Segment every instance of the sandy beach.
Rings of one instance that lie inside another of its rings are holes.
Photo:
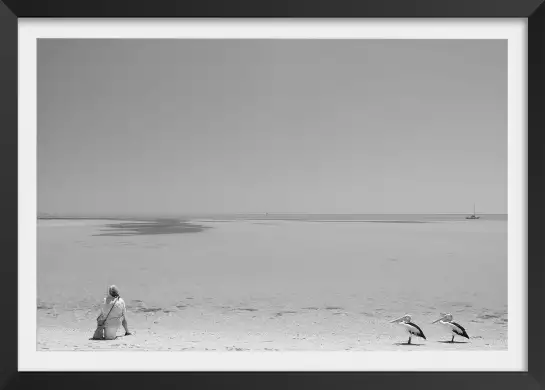
[[[38,263],[37,350],[295,351],[430,350],[507,350],[507,219],[466,221],[461,218],[435,221],[423,218],[420,222],[378,221],[304,219],[294,220],[269,218],[251,219],[207,219],[157,223],[128,221],[78,220],[38,220]],[[127,304],[129,326],[136,334],[109,341],[91,341],[99,304],[109,284],[116,284]],[[461,343],[443,343],[451,337],[441,325],[431,324],[442,312],[450,312],[467,331],[471,340],[455,339]],[[408,312],[425,333],[427,340],[413,338],[414,345],[406,347],[407,336],[402,328],[388,322]]]

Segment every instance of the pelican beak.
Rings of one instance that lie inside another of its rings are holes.
[[[438,319],[431,323],[434,324],[440,321],[441,320],[442,320],[446,317],[443,315],[442,317]]]
[[[394,323],[398,322],[404,318],[405,317],[400,317],[394,320],[390,321],[390,323]]]

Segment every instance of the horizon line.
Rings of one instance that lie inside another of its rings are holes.
[[[473,213],[461,212],[386,212],[382,213],[372,212],[334,213],[297,212],[189,212],[185,213],[161,213],[131,214],[86,215],[84,214],[78,215],[47,213],[38,213],[37,219],[54,218],[60,219],[65,218],[78,219],[76,218],[87,219],[91,219],[102,218],[106,219],[110,218],[133,217],[158,217],[165,216],[173,217],[197,215],[470,215]],[[482,213],[475,213],[479,215],[508,215],[508,212],[499,212],[488,213],[484,212]]]

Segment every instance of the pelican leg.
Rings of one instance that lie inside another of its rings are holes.
[[[411,336],[409,336],[408,343],[410,346],[411,342]]]
[[[454,341],[454,336],[453,334],[451,341],[452,344]]]

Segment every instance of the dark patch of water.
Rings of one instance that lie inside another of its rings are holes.
[[[192,233],[198,233],[211,228],[211,227],[175,220],[156,220],[158,221],[146,222],[124,222],[106,225],[106,229],[101,229],[101,233],[93,235],[96,236],[125,236],[148,235],[173,234]]]

